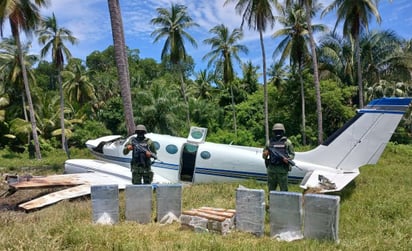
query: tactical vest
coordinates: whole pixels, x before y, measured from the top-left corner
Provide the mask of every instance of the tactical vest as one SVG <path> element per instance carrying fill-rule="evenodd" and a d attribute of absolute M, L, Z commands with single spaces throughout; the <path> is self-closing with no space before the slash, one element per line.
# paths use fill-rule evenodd
<path fill-rule="evenodd" d="M 273 150 L 274 149 L 280 153 L 281 154 L 287 157 L 288 156 L 286 148 L 286 144 L 287 138 L 285 137 L 283 137 L 278 140 L 279 141 L 272 140 L 270 141 L 269 150 L 270 163 L 274 165 L 284 164 L 283 159 L 282 157 L 276 154 Z"/>
<path fill-rule="evenodd" d="M 141 141 L 137 140 L 137 138 L 133 138 L 132 141 L 133 147 L 132 158 L 133 162 L 139 165 L 143 165 L 146 166 L 147 164 L 148 159 L 146 155 L 146 152 L 149 151 L 149 146 L 147 138 Z"/>

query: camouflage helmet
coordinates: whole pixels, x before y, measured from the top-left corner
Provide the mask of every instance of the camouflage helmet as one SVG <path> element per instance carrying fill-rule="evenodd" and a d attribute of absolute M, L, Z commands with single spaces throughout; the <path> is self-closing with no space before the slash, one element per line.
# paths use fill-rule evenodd
<path fill-rule="evenodd" d="M 272 128 L 272 131 L 280 131 L 278 130 L 285 132 L 285 128 L 283 124 L 281 123 L 275 123 Z"/>
<path fill-rule="evenodd" d="M 142 132 L 147 133 L 146 127 L 143 125 L 140 124 L 136 126 L 135 131 L 135 132 L 140 131 L 144 131 Z"/>

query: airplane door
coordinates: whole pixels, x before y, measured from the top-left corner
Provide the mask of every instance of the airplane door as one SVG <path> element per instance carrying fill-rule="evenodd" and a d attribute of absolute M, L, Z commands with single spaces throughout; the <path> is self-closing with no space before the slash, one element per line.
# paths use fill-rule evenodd
<path fill-rule="evenodd" d="M 193 182 L 194 171 L 195 171 L 196 156 L 198 148 L 198 145 L 187 143 L 185 143 L 182 148 L 182 153 L 180 161 L 180 174 L 179 176 L 181 181 L 192 182 Z"/>
<path fill-rule="evenodd" d="M 198 144 L 204 143 L 207 133 L 207 128 L 197 127 L 192 126 L 187 139 L 187 143 L 183 144 L 181 156 L 180 161 L 180 168 L 179 177 L 181 181 L 193 182 L 195 169 L 196 157 L 198 148 Z"/>

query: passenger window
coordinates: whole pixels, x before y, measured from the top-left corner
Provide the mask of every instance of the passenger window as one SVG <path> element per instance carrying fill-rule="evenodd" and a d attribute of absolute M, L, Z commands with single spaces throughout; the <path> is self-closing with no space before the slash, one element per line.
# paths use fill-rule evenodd
<path fill-rule="evenodd" d="M 211 156 L 210 152 L 206 151 L 202 151 L 200 154 L 201 158 L 205 159 L 209 159 Z"/>
<path fill-rule="evenodd" d="M 178 150 L 177 146 L 172 144 L 166 146 L 166 151 L 170 154 L 176 154 Z"/>

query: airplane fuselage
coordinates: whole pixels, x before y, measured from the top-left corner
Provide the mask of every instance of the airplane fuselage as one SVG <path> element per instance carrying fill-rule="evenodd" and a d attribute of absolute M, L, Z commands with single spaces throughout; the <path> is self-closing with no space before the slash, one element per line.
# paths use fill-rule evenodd
<path fill-rule="evenodd" d="M 367 164 L 376 164 L 405 112 L 409 108 L 412 98 L 384 98 L 373 100 L 365 107 L 359 110 L 355 116 L 320 145 L 313 149 L 305 152 L 296 152 L 294 161 L 296 164 L 289 173 L 288 177 L 290 181 L 302 181 L 300 186 L 305 189 L 312 187 L 319 187 L 324 191 L 338 191 L 343 188 L 359 174 L 359 168 Z M 263 148 L 206 142 L 207 128 L 191 127 L 188 138 L 151 133 L 145 135 L 155 143 L 158 158 L 152 165 L 153 173 L 173 183 L 182 182 L 200 183 L 227 182 L 248 179 L 253 179 L 259 181 L 267 181 L 267 171 L 262 155 Z M 106 162 L 113 163 L 129 168 L 132 156 L 123 154 L 124 146 L 128 139 L 114 135 L 87 141 L 86 145 L 97 158 Z M 86 169 L 94 167 L 96 163 L 83 164 L 71 163 L 69 159 L 66 163 L 69 169 L 74 166 Z"/>
<path fill-rule="evenodd" d="M 156 144 L 158 160 L 155 161 L 152 166 L 153 171 L 172 182 L 185 182 L 200 183 L 232 181 L 248 179 L 254 179 L 260 181 L 267 181 L 266 169 L 262 155 L 263 148 L 251 147 L 204 142 L 198 144 L 190 142 L 186 138 L 150 133 L 145 136 L 149 138 Z M 106 139 L 102 138 L 90 141 L 86 144 L 92 153 L 99 159 L 129 168 L 132 157 L 130 153 L 126 155 L 123 154 L 123 148 L 128 139 L 113 137 L 114 138 L 107 137 Z M 288 176 L 291 181 L 300 181 L 304 176 L 306 171 L 293 167 Z M 100 149 L 96 147 L 100 142 L 105 142 Z"/>

